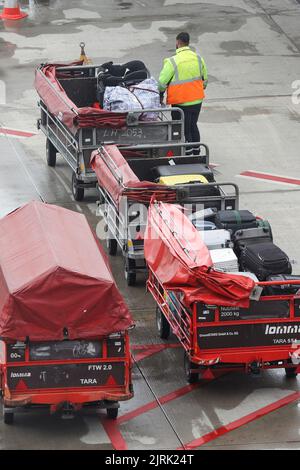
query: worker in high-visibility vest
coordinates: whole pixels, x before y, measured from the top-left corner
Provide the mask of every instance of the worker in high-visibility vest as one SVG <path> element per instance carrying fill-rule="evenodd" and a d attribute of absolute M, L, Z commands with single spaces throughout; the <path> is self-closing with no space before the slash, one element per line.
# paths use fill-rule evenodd
<path fill-rule="evenodd" d="M 176 36 L 176 55 L 164 60 L 164 64 L 159 77 L 159 88 L 160 92 L 167 91 L 167 104 L 181 108 L 184 112 L 185 124 L 185 138 L 186 142 L 200 142 L 200 134 L 197 123 L 205 94 L 204 90 L 207 88 L 208 78 L 207 68 L 204 59 L 189 47 L 190 37 L 187 32 L 182 32 Z M 187 147 L 186 155 L 198 155 L 200 150 L 199 146 Z M 172 114 L 173 119 L 178 119 L 178 113 L 174 112 Z"/>

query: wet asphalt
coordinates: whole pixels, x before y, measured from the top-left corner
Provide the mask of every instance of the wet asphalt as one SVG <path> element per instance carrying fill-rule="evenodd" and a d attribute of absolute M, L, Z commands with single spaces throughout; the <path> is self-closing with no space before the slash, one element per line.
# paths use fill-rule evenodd
<path fill-rule="evenodd" d="M 21 22 L 0 22 L 0 126 L 36 132 L 36 120 L 39 116 L 36 93 L 33 88 L 34 70 L 39 63 L 49 61 L 70 61 L 79 57 L 79 41 L 86 41 L 86 53 L 96 64 L 111 60 L 119 63 L 138 58 L 146 62 L 154 76 L 158 76 L 163 58 L 173 54 L 175 35 L 182 30 L 190 31 L 193 44 L 206 59 L 210 78 L 206 101 L 199 122 L 203 141 L 209 145 L 212 162 L 218 164 L 218 180 L 230 180 L 239 184 L 241 189 L 241 206 L 267 218 L 272 224 L 275 241 L 292 257 L 294 273 L 300 273 L 299 214 L 300 186 L 245 178 L 239 175 L 244 171 L 251 170 L 300 179 L 299 143 L 300 102 L 295 95 L 300 83 L 300 42 L 299 30 L 300 6 L 296 0 L 208 0 L 203 2 L 172 0 L 145 0 L 126 2 L 115 0 L 93 1 L 39 0 L 20 3 L 30 16 Z M 128 449 L 175 449 L 229 423 L 236 421 L 299 390 L 298 380 L 287 380 L 282 371 L 266 372 L 257 377 L 237 373 L 227 375 L 188 391 L 174 399 L 168 395 L 187 386 L 183 371 L 183 351 L 175 346 L 138 362 L 133 371 L 135 398 L 122 404 L 120 415 L 152 403 L 149 410 L 119 424 L 119 428 Z M 46 166 L 45 159 L 45 138 L 40 132 L 32 137 L 19 139 L 0 135 L 0 217 L 31 199 L 41 199 L 85 214 L 94 229 L 99 223 L 96 208 L 97 192 L 91 189 L 82 203 L 75 202 L 71 192 L 71 170 L 60 157 L 54 170 Z M 80 413 L 70 422 L 44 412 L 25 411 L 18 414 L 14 426 L 9 427 L 0 422 L 0 449 L 110 449 L 120 441 L 111 441 L 106 431 L 105 418 L 102 414 Z M 300 409 L 296 400 L 286 406 L 203 445 L 200 449 L 300 448 L 299 427 Z M 127 287 L 124 279 L 122 259 L 119 255 L 110 259 L 114 276 L 136 320 L 136 327 L 131 336 L 132 344 L 139 345 L 160 343 L 156 330 L 154 303 L 145 291 L 145 279 L 141 276 L 136 287 Z M 176 343 L 175 337 L 169 343 Z"/>

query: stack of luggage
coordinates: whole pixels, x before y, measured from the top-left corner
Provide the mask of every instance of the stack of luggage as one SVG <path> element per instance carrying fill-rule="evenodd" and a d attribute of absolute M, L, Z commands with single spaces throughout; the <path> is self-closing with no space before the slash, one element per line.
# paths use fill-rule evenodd
<path fill-rule="evenodd" d="M 122 65 L 116 65 L 111 62 L 103 64 L 98 74 L 97 81 L 97 93 L 100 106 L 109 111 L 129 111 L 141 109 L 144 110 L 161 107 L 157 80 L 151 77 L 148 69 L 142 61 L 131 61 Z M 142 113 L 140 118 L 146 120 L 156 119 L 157 113 Z"/>
<path fill-rule="evenodd" d="M 263 281 L 290 281 L 289 285 L 281 285 L 269 287 L 265 289 L 265 293 L 269 295 L 275 295 L 294 294 L 299 291 L 299 285 L 293 285 L 293 281 L 300 280 L 300 276 L 292 276 L 292 265 L 286 253 L 273 243 L 273 237 L 271 227 L 268 221 L 257 218 L 249 211 L 245 210 L 226 210 L 217 212 L 211 211 L 206 213 L 202 211 L 203 221 L 199 219 L 192 220 L 197 229 L 201 231 L 203 239 L 210 251 L 215 268 L 228 272 L 240 272 L 241 274 L 250 275 L 254 280 Z M 207 223 L 210 227 L 209 231 L 206 227 Z M 231 251 L 234 253 L 235 259 L 233 257 Z"/>

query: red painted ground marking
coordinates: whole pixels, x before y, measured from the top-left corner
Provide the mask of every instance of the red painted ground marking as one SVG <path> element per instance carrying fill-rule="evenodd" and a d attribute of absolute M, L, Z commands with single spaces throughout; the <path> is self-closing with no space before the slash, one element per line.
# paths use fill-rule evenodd
<path fill-rule="evenodd" d="M 38 134 L 34 133 L 15 129 L 7 128 L 0 127 L 0 134 L 13 136 L 18 137 L 31 137 Z"/>
<path fill-rule="evenodd" d="M 299 399 L 300 399 L 300 392 L 295 392 L 271 404 L 261 408 L 256 411 L 249 414 L 239 419 L 217 429 L 205 435 L 186 444 L 177 450 L 191 450 L 201 446 L 245 425 L 262 417 L 287 405 Z"/>
<path fill-rule="evenodd" d="M 131 348 L 133 351 L 138 350 L 144 350 L 152 347 L 152 346 L 156 347 L 161 345 L 165 346 L 165 345 L 172 348 L 175 347 L 179 347 L 180 345 L 180 343 L 153 343 L 149 344 L 137 344 L 131 345 Z"/>
<path fill-rule="evenodd" d="M 244 171 L 246 172 L 242 172 L 239 176 L 244 176 L 253 178 L 258 179 L 260 179 L 273 182 L 289 184 L 294 185 L 300 185 L 300 179 L 297 179 L 289 177 L 285 177 L 277 175 L 264 173 L 260 172 L 250 171 Z"/>
<path fill-rule="evenodd" d="M 127 450 L 128 448 L 126 442 L 121 433 L 119 426 L 121 424 L 129 421 L 151 410 L 156 408 L 161 404 L 165 404 L 183 396 L 199 387 L 200 384 L 194 384 L 192 385 L 187 385 L 181 388 L 159 398 L 158 401 L 153 401 L 146 404 L 121 416 L 116 421 L 105 419 L 102 420 L 102 424 L 115 450 Z M 139 354 L 135 359 L 136 361 L 153 354 L 160 352 L 165 349 L 170 348 L 176 348 L 180 347 L 180 343 L 171 343 L 167 344 L 163 343 L 153 344 L 149 345 L 145 344 L 139 345 L 132 345 L 132 350 L 144 350 L 144 353 L 140 353 L 140 359 L 138 359 Z M 223 375 L 221 373 L 217 375 Z"/>
<path fill-rule="evenodd" d="M 115 450 L 128 450 L 127 444 L 122 435 L 120 431 L 116 420 L 104 419 L 101 422 L 110 440 L 112 445 Z"/>
<path fill-rule="evenodd" d="M 171 344 L 160 343 L 160 344 L 138 345 L 133 346 L 132 349 L 135 350 L 142 350 L 142 352 L 133 355 L 136 362 L 141 361 L 141 360 L 149 357 L 162 351 L 166 349 L 177 348 L 181 346 L 179 343 L 169 343 Z"/>
<path fill-rule="evenodd" d="M 121 416 L 117 419 L 118 425 L 131 420 L 138 416 L 143 414 L 158 407 L 159 405 L 157 401 L 153 401 L 146 404 Z M 181 388 L 159 398 L 158 400 L 160 404 L 164 404 L 174 400 L 185 395 L 190 392 L 199 387 L 199 384 L 195 384 L 191 385 L 188 385 Z"/>

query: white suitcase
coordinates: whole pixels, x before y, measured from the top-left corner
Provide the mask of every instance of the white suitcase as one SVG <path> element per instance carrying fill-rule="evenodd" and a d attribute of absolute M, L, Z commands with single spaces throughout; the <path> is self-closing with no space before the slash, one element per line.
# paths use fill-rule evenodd
<path fill-rule="evenodd" d="M 232 246 L 231 241 L 231 236 L 229 231 L 222 229 L 218 230 L 202 231 L 200 233 L 203 240 L 209 250 L 219 249 L 224 248 L 228 248 Z"/>
<path fill-rule="evenodd" d="M 234 252 L 231 248 L 225 248 L 221 249 L 218 249 L 210 250 L 210 254 L 212 259 L 213 265 L 215 269 L 220 270 L 226 272 L 239 272 L 238 258 L 236 256 Z"/>

